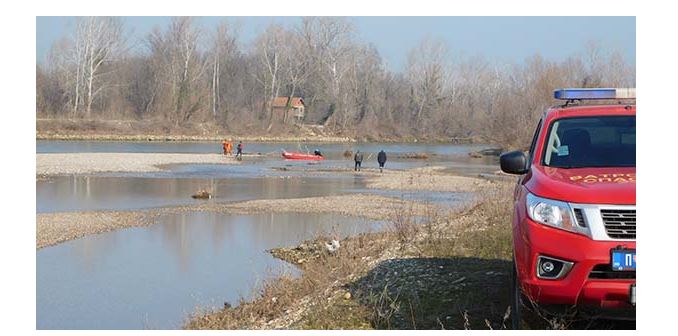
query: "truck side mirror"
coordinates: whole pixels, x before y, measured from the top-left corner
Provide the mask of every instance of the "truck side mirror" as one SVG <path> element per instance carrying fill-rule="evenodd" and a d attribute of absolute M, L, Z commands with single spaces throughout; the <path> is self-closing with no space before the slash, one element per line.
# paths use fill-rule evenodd
<path fill-rule="evenodd" d="M 527 164 L 527 158 L 523 151 L 513 151 L 501 154 L 500 159 L 500 166 L 502 171 L 506 173 L 512 174 L 516 174 L 521 175 L 527 173 L 528 169 Z"/>

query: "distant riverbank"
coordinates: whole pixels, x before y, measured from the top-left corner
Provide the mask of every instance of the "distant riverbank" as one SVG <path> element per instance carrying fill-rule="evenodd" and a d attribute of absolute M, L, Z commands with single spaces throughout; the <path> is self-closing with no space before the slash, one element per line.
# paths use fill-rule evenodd
<path fill-rule="evenodd" d="M 36 140 L 77 141 L 174 141 L 178 142 L 215 141 L 221 142 L 225 139 L 239 140 L 247 142 L 313 142 L 336 143 L 376 142 L 375 141 L 386 143 L 417 143 L 421 142 L 434 143 L 465 144 L 473 144 L 477 142 L 467 138 L 431 139 L 419 139 L 411 137 L 374 138 L 370 137 L 326 136 L 319 135 L 315 136 L 259 136 L 251 135 L 247 136 L 227 135 L 169 135 L 147 134 L 131 134 L 83 133 L 44 133 L 38 132 L 36 135 Z"/>
<path fill-rule="evenodd" d="M 48 133 L 37 133 L 36 140 L 58 140 L 62 141 L 66 140 L 81 141 L 79 140 L 94 141 L 184 141 L 188 142 L 195 141 L 217 141 L 221 142 L 225 139 L 241 140 L 247 142 L 326 142 L 330 143 L 345 142 L 357 142 L 358 140 L 348 137 L 322 136 L 246 136 L 224 135 L 166 135 L 146 134 L 126 135 L 128 134 L 80 133 L 70 133 L 66 134 Z"/>
<path fill-rule="evenodd" d="M 193 123 L 182 126 L 178 126 L 165 122 L 129 120 L 43 119 L 38 118 L 36 122 L 36 140 L 87 140 L 116 141 L 221 141 L 225 139 L 240 140 L 248 142 L 315 142 L 338 143 L 365 142 L 416 143 L 420 142 L 437 143 L 471 144 L 481 142 L 480 140 L 468 137 L 460 138 L 428 138 L 392 133 L 378 133 L 358 134 L 336 133 L 320 125 L 298 125 L 269 132 L 261 129 L 256 125 L 241 125 L 241 130 L 229 130 L 213 123 Z"/>

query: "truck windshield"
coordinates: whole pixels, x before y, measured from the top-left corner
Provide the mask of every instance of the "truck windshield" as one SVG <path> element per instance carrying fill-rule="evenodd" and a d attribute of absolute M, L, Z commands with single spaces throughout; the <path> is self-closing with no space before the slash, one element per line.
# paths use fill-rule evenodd
<path fill-rule="evenodd" d="M 552 123 L 547 139 L 547 143 L 544 151 L 543 162 L 545 166 L 565 168 L 602 167 L 635 167 L 636 161 L 635 157 L 636 147 L 636 123 L 635 116 L 599 116 L 597 117 L 579 117 L 559 119 Z"/>

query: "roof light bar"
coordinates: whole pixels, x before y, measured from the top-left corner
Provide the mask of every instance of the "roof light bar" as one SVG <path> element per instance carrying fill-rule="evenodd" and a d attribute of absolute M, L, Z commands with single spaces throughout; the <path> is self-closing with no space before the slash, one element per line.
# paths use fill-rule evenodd
<path fill-rule="evenodd" d="M 565 89 L 554 90 L 554 98 L 562 100 L 581 100 L 604 99 L 636 99 L 635 88 L 569 88 Z"/>

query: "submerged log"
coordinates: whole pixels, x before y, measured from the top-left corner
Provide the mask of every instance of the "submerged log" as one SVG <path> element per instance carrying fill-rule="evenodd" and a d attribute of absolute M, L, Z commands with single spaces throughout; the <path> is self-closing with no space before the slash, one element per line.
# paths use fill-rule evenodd
<path fill-rule="evenodd" d="M 209 192 L 205 190 L 201 190 L 192 195 L 192 198 L 197 199 L 210 199 L 212 198 L 212 194 Z"/>

